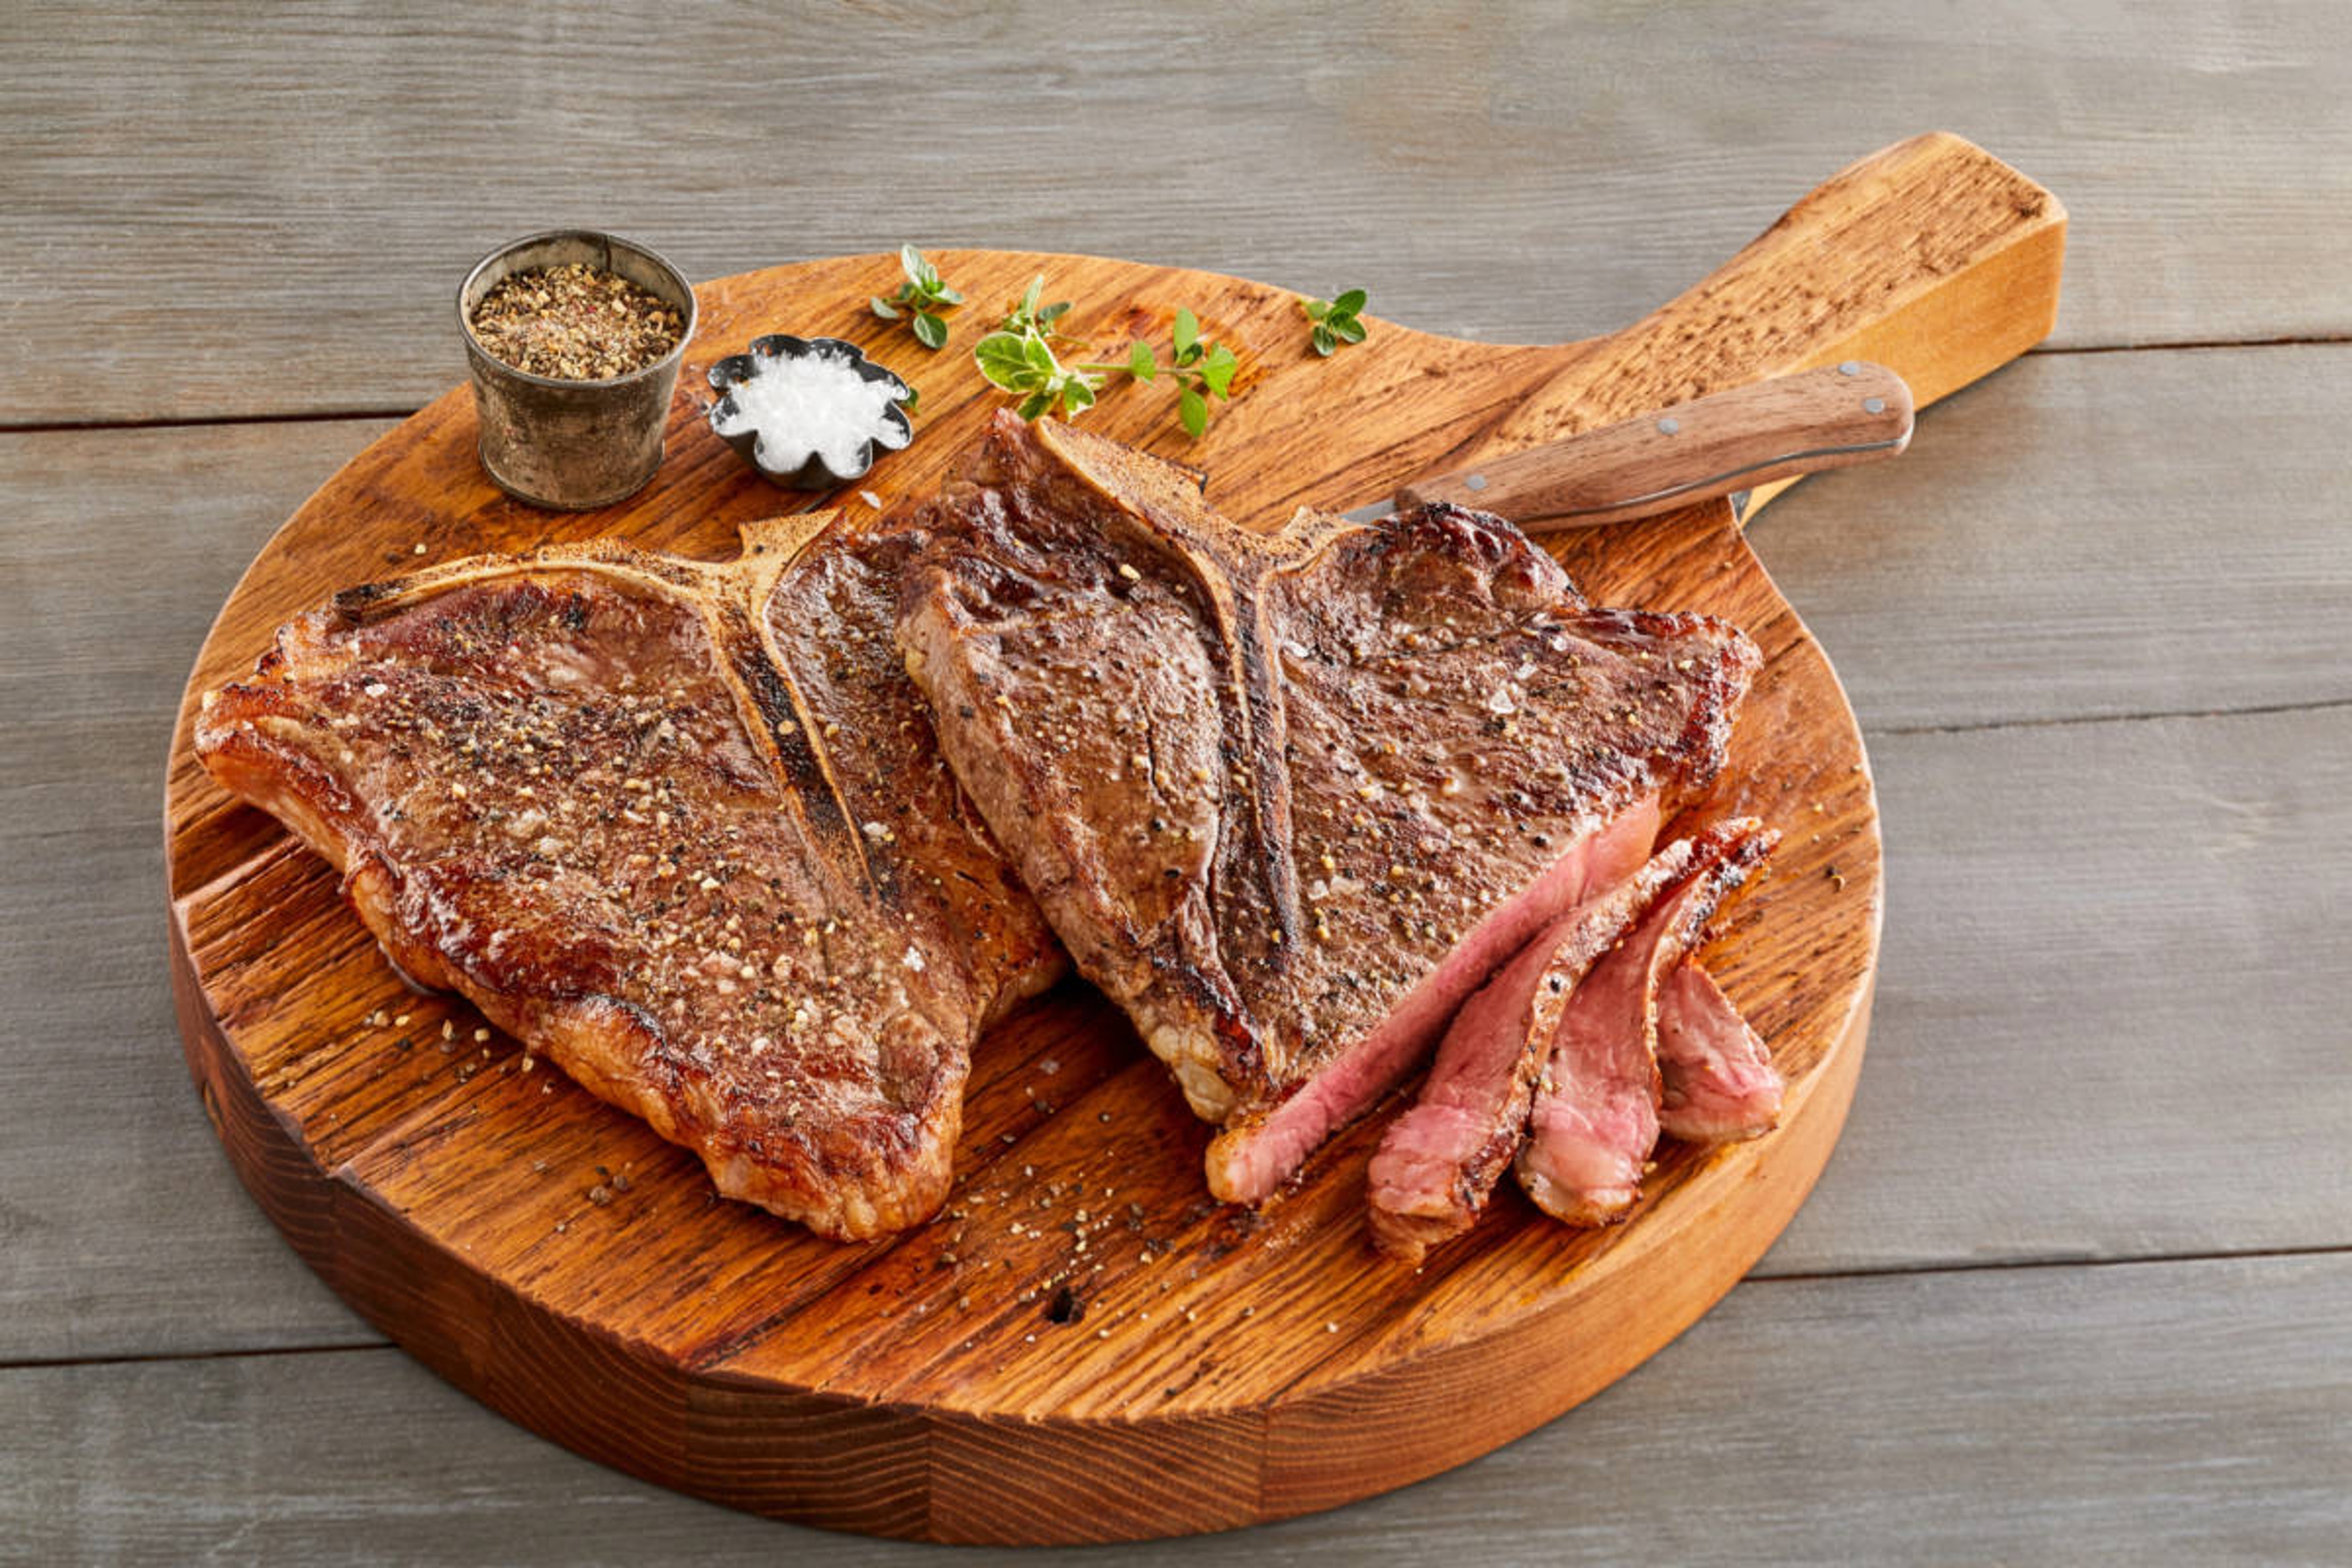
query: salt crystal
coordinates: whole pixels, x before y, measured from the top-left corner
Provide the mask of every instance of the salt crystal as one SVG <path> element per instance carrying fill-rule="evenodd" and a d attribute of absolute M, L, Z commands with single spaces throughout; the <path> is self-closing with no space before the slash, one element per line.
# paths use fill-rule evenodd
<path fill-rule="evenodd" d="M 893 451 L 908 444 L 911 430 L 884 416 L 892 402 L 904 394 L 896 381 L 866 381 L 845 352 L 818 346 L 804 355 L 755 356 L 753 375 L 731 387 L 713 414 L 713 429 L 724 438 L 757 430 L 757 461 L 761 468 L 781 474 L 797 470 L 814 457 L 837 474 L 847 475 L 861 468 L 860 448 L 866 442 Z"/>

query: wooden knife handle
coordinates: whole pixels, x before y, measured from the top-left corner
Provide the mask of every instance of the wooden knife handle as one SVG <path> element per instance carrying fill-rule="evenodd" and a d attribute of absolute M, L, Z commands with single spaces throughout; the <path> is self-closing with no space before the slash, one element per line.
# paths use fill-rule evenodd
<path fill-rule="evenodd" d="M 1411 483 L 1398 490 L 1399 508 L 1441 500 L 1503 515 L 1531 532 L 1587 526 L 1645 516 L 1780 479 L 1893 456 L 1906 447 L 1913 426 L 1913 399 L 1905 380 L 1882 365 L 1850 360 L 1834 366 L 1774 378 Z"/>
<path fill-rule="evenodd" d="M 1885 364 L 1903 376 L 1921 408 L 2001 364 L 2049 333 L 2058 304 L 2067 215 L 2055 195 L 1984 151 L 1945 132 L 1907 140 L 1861 161 L 1815 189 L 1725 266 L 1647 318 L 1607 338 L 1575 346 L 1573 357 L 1518 405 L 1446 458 L 1447 466 L 1475 469 L 1549 440 L 1770 376 L 1858 359 Z M 1752 488 L 1749 512 L 1785 483 L 1772 481 Z"/>

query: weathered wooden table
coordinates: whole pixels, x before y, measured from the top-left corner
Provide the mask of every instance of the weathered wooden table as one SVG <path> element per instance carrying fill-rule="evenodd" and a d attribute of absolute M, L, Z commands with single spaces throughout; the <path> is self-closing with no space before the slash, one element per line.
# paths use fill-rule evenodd
<path fill-rule="evenodd" d="M 789 18 L 599 5 L 392 18 L 379 7 L 0 7 L 0 988 L 12 1021 L 0 1162 L 0 1558 L 30 1560 L 902 1561 L 922 1551 L 739 1516 L 627 1480 L 505 1424 L 382 1342 L 305 1270 L 238 1188 L 185 1079 L 165 988 L 157 813 L 170 715 L 204 626 L 260 541 L 340 462 L 462 374 L 447 294 L 467 263 L 499 237 L 575 220 L 646 238 L 698 277 L 909 240 L 1134 254 L 1324 292 L 1360 284 L 1390 319 L 1492 341 L 1553 341 L 1612 328 L 1696 277 L 1811 184 L 1862 153 L 1931 126 L 1968 134 L 2060 193 L 2074 215 L 2061 324 L 2044 350 L 1930 411 L 1900 463 L 1811 480 L 1760 519 L 1755 542 L 1850 684 L 1881 784 L 1891 889 L 1872 1047 L 1845 1141 L 1811 1203 L 1751 1279 L 1658 1359 L 1552 1426 L 1462 1470 L 1367 1503 L 1234 1537 L 1123 1549 L 1120 1560 L 1400 1561 L 2342 1561 L 2352 1538 L 2352 944 L 2343 886 L 2352 876 L 2352 542 L 2339 518 L 2352 461 L 2352 13 L 2174 3 L 1810 10 L 1575 6 L 858 7 Z"/>

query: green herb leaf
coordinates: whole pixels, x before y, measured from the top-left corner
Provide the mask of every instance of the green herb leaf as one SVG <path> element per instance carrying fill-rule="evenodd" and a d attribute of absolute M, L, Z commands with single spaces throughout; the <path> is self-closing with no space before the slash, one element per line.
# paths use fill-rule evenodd
<path fill-rule="evenodd" d="M 1132 345 L 1129 360 L 1129 374 L 1139 380 L 1148 382 L 1154 379 L 1157 370 L 1156 356 L 1149 344 L 1138 339 Z"/>
<path fill-rule="evenodd" d="M 1024 378 L 1032 373 L 1023 339 L 1013 332 L 1000 331 L 983 338 L 974 346 L 974 358 L 983 376 L 992 384 L 1008 391 L 1023 391 L 1026 384 Z"/>
<path fill-rule="evenodd" d="M 1024 331 L 1000 331 L 983 338 L 974 348 L 974 358 L 985 379 L 1005 390 L 1024 395 L 1017 409 L 1023 419 L 1034 419 L 1053 410 L 1058 403 L 1070 418 L 1095 404 L 1101 380 L 1087 366 L 1063 366 L 1034 323 Z"/>
<path fill-rule="evenodd" d="M 943 282 L 936 269 L 912 243 L 901 246 L 898 258 L 906 279 L 892 295 L 870 297 L 868 304 L 877 316 L 887 321 L 907 319 L 917 340 L 926 347 L 936 351 L 946 343 L 950 331 L 942 312 L 963 303 L 964 296 Z"/>
<path fill-rule="evenodd" d="M 1047 307 L 1036 314 L 1035 319 L 1039 325 L 1048 327 L 1072 308 L 1072 301 L 1063 300 Z"/>
<path fill-rule="evenodd" d="M 1034 276 L 1025 290 L 1014 313 L 1018 317 L 1025 321 L 1036 321 L 1041 298 L 1044 279 L 1042 273 Z"/>
<path fill-rule="evenodd" d="M 1310 344 L 1316 353 L 1328 357 L 1342 345 L 1365 342 L 1366 330 L 1357 315 L 1368 302 L 1367 290 L 1350 288 L 1330 300 L 1299 298 L 1298 305 L 1310 324 Z"/>
<path fill-rule="evenodd" d="M 1175 317 L 1172 331 L 1172 342 L 1175 358 L 1180 364 L 1185 362 L 1191 350 L 1197 345 L 1199 335 L 1199 321 L 1190 309 L 1180 309 Z"/>
<path fill-rule="evenodd" d="M 1181 389 L 1179 401 L 1180 419 L 1187 433 L 1196 439 L 1205 432 L 1209 418 L 1208 405 L 1198 391 L 1188 385 Z"/>
<path fill-rule="evenodd" d="M 1201 379 L 1203 389 L 1217 397 L 1229 399 L 1230 384 L 1238 365 L 1237 358 L 1230 349 L 1220 343 L 1211 349 L 1202 365 Z"/>

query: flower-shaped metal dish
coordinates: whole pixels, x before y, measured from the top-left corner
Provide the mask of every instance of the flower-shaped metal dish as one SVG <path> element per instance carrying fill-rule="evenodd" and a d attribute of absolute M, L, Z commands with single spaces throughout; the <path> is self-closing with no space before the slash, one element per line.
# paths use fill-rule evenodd
<path fill-rule="evenodd" d="M 707 414 L 711 428 L 764 477 L 781 487 L 822 491 L 858 479 L 870 469 L 877 450 L 900 450 L 911 441 L 913 428 L 902 405 L 914 394 L 898 375 L 867 360 L 855 345 L 835 338 L 803 339 L 782 332 L 755 338 L 747 352 L 719 360 L 706 374 L 709 385 L 722 395 Z"/>

